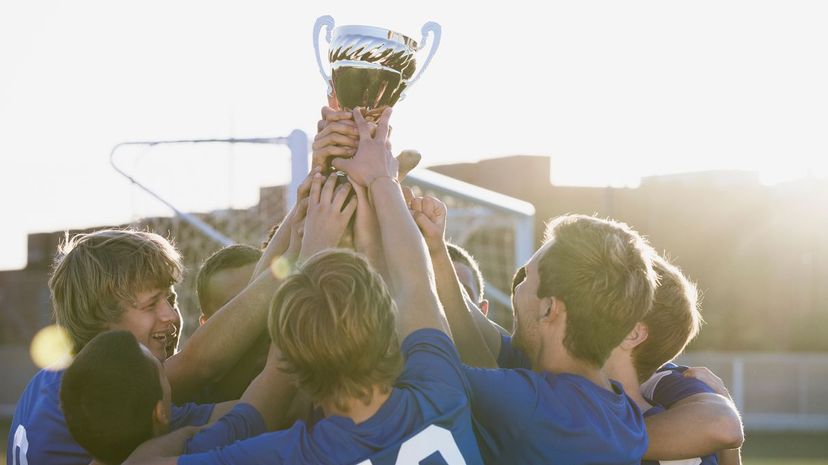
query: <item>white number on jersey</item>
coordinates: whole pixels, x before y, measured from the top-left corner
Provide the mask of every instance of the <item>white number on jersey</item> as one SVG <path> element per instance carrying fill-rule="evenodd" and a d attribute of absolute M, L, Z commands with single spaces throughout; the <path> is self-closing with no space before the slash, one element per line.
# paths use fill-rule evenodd
<path fill-rule="evenodd" d="M 28 465 L 27 457 L 28 447 L 29 446 L 25 428 L 21 425 L 19 425 L 15 432 L 12 448 L 12 458 L 13 462 L 12 465 Z M 19 452 L 19 462 L 17 458 Z"/>
<path fill-rule="evenodd" d="M 423 460 L 435 453 L 439 453 L 448 465 L 467 465 L 450 431 L 436 425 L 430 425 L 421 432 L 410 438 L 401 445 L 395 465 L 417 465 Z M 373 465 L 370 460 L 365 460 L 357 465 Z"/>

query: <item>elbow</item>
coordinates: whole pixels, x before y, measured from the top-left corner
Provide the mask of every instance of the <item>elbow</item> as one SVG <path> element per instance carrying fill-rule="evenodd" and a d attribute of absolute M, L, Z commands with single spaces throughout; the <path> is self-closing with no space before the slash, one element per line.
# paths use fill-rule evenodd
<path fill-rule="evenodd" d="M 741 447 L 744 441 L 744 432 L 742 423 L 738 413 L 734 410 L 732 414 L 720 418 L 716 427 L 714 441 L 720 445 L 719 449 L 735 449 Z"/>

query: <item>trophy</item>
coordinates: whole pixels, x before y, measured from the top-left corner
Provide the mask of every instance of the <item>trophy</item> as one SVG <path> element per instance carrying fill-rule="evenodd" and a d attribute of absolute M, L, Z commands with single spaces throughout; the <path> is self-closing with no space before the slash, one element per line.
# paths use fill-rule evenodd
<path fill-rule="evenodd" d="M 348 110 L 358 107 L 367 109 L 370 115 L 387 106 L 391 106 L 405 97 L 405 91 L 418 80 L 431 61 L 440 43 L 441 27 L 438 23 L 428 22 L 422 27 L 422 38 L 419 43 L 406 36 L 383 28 L 353 25 L 336 27 L 332 16 L 322 16 L 317 19 L 314 28 L 314 46 L 320 73 L 328 86 L 328 95 L 334 95 L 342 108 Z M 320 56 L 319 37 L 323 27 L 327 30 L 325 37 L 329 46 L 328 59 L 332 75 L 326 73 Z M 415 55 L 426 47 L 429 33 L 433 36 L 432 46 L 419 71 Z"/>

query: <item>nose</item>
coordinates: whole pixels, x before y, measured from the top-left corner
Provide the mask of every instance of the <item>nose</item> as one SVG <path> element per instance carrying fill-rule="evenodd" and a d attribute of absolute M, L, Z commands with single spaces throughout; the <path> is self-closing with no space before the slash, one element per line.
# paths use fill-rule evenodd
<path fill-rule="evenodd" d="M 159 319 L 165 323 L 176 323 L 179 321 L 179 317 L 177 309 L 170 303 L 166 301 L 161 303 L 159 311 Z"/>

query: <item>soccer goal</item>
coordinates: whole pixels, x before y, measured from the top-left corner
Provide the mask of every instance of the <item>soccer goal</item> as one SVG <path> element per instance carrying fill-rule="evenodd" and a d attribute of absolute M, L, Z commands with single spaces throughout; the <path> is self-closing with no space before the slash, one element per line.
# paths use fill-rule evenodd
<path fill-rule="evenodd" d="M 295 201 L 296 188 L 309 171 L 309 145 L 307 135 L 298 129 L 284 137 L 209 139 L 123 142 L 114 147 L 110 158 L 113 168 L 130 181 L 134 187 L 130 209 L 132 226 L 150 230 L 173 239 L 184 257 L 187 273 L 178 290 L 180 305 L 185 318 L 185 336 L 192 331 L 199 311 L 194 282 L 196 272 L 205 258 L 227 244 L 238 243 L 259 246 L 273 226 L 279 223 Z M 422 193 L 433 195 L 446 202 L 449 208 L 448 239 L 471 252 L 479 262 L 486 281 L 485 296 L 490 302 L 491 315 L 506 327 L 511 327 L 510 288 L 513 272 L 532 255 L 534 244 L 534 207 L 530 204 L 419 167 L 407 176 L 405 183 Z"/>

